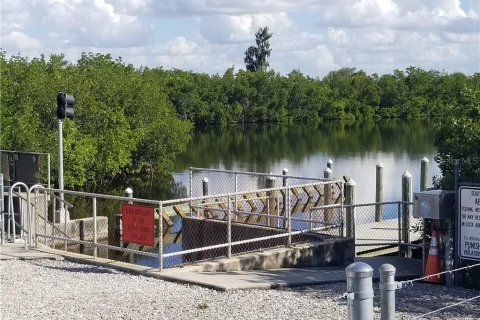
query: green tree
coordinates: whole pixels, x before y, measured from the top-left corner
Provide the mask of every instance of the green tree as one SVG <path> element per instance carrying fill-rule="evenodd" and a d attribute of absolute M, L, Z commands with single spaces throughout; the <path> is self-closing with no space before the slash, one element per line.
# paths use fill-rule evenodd
<path fill-rule="evenodd" d="M 269 64 L 267 60 L 271 53 L 270 45 L 269 41 L 273 34 L 269 32 L 269 27 L 259 28 L 259 29 L 255 35 L 256 39 L 256 46 L 250 46 L 245 52 L 245 57 L 244 61 L 246 65 L 247 70 L 254 72 L 257 71 L 265 71 Z"/>
<path fill-rule="evenodd" d="M 444 188 L 453 188 L 454 181 L 453 177 L 454 165 L 457 161 L 461 166 L 461 178 L 465 181 L 480 181 L 480 89 L 466 89 L 460 102 L 453 107 L 452 116 L 442 120 L 438 127 L 435 144 L 438 150 L 437 155 L 435 159 L 439 164 L 442 173 L 442 177 L 437 183 Z"/>

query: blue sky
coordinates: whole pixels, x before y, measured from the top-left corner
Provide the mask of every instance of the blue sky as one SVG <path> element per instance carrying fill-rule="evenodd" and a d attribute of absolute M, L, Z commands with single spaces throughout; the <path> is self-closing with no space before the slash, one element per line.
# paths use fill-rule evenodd
<path fill-rule="evenodd" d="M 314 77 L 324 77 L 328 72 L 344 67 L 354 67 L 370 73 L 384 74 L 411 66 L 471 74 L 480 71 L 480 0 L 256 0 L 242 1 L 210 0 L 1 0 L 1 48 L 9 55 L 19 54 L 32 58 L 41 54 L 64 53 L 68 61 L 76 61 L 82 52 L 108 53 L 136 66 L 161 66 L 166 69 L 175 68 L 202 72 L 223 74 L 228 67 L 244 68 L 244 52 L 254 41 L 254 35 L 259 27 L 267 26 L 272 30 L 270 68 L 285 75 L 295 69 Z"/>

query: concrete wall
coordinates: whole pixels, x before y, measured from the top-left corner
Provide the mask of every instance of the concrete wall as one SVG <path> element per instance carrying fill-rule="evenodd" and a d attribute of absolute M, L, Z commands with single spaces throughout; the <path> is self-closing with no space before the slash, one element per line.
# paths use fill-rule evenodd
<path fill-rule="evenodd" d="M 316 233 L 307 233 L 292 236 L 292 243 L 297 243 L 302 245 L 297 245 L 292 248 L 285 248 L 287 241 L 287 237 L 259 241 L 232 247 L 232 254 L 239 255 L 247 252 L 262 251 L 262 255 L 243 255 L 241 266 L 226 268 L 231 270 L 265 269 L 272 268 L 295 267 L 332 266 L 345 266 L 353 262 L 354 256 L 354 239 L 344 238 Z M 227 243 L 227 221 L 192 218 L 182 219 L 182 240 L 183 250 L 204 247 L 219 244 Z M 285 231 L 280 229 L 236 223 L 232 223 L 232 242 L 262 237 L 284 233 Z M 227 256 L 227 248 L 220 248 L 184 255 L 183 260 L 189 263 Z M 273 251 L 270 249 L 284 247 Z M 265 250 L 271 250 L 268 254 Z"/>

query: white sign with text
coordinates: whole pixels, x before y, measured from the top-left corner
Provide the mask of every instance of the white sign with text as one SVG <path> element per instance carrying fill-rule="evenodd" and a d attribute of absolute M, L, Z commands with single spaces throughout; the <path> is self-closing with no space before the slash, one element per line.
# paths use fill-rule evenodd
<path fill-rule="evenodd" d="M 461 187 L 459 190 L 459 211 L 460 217 L 459 221 L 460 227 L 459 242 L 459 256 L 464 259 L 479 260 L 480 262 L 480 187 Z"/>

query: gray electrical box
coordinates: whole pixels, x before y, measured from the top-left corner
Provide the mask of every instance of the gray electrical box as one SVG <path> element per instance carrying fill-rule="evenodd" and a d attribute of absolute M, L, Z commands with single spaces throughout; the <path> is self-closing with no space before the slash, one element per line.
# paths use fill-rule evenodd
<path fill-rule="evenodd" d="M 442 190 L 430 190 L 426 191 L 414 193 L 414 205 L 413 216 L 417 218 L 438 219 L 453 218 L 455 210 L 455 195 L 454 191 Z"/>

